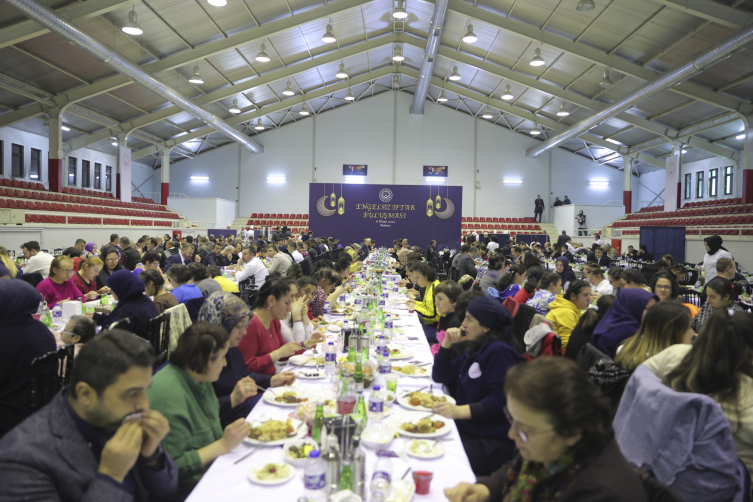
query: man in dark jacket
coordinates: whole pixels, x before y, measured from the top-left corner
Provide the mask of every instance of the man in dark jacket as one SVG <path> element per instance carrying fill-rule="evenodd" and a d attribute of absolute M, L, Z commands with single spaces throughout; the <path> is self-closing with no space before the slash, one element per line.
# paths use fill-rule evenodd
<path fill-rule="evenodd" d="M 0 483 L 3 500 L 71 500 L 91 502 L 132 501 L 172 501 L 177 494 L 178 472 L 176 464 L 160 444 L 171 428 L 163 414 L 150 409 L 146 391 L 152 381 L 153 350 L 150 344 L 131 334 L 116 329 L 96 337 L 85 345 L 77 356 L 69 386 L 57 394 L 49 404 L 17 426 L 0 441 Z M 139 417 L 129 418 L 138 412 Z"/>
<path fill-rule="evenodd" d="M 479 247 L 471 247 L 468 253 L 459 258 L 458 263 L 459 278 L 461 278 L 465 275 L 469 275 L 474 278 L 476 277 L 478 273 L 474 261 L 477 257 L 479 253 Z M 472 285 L 473 281 L 470 281 L 466 284 Z"/>
<path fill-rule="evenodd" d="M 167 258 L 163 272 L 167 272 L 170 267 L 175 264 L 181 264 L 186 265 L 193 261 L 194 248 L 192 244 L 187 243 L 182 245 L 181 251 Z"/>
<path fill-rule="evenodd" d="M 436 252 L 436 240 L 431 240 L 426 250 L 426 256 L 427 262 L 433 266 L 435 258 Z"/>
<path fill-rule="evenodd" d="M 128 270 L 133 271 L 141 259 L 141 255 L 137 249 L 133 247 L 129 238 L 127 237 L 121 237 L 119 241 L 122 253 L 121 254 L 121 265 Z"/>
<path fill-rule="evenodd" d="M 545 208 L 545 205 L 543 199 L 539 196 L 541 195 L 537 195 L 537 197 L 535 201 L 534 220 L 539 219 L 537 221 L 541 222 L 542 215 Z"/>
<path fill-rule="evenodd" d="M 222 254 L 222 245 L 219 243 L 215 243 L 212 251 L 204 257 L 203 263 L 208 266 L 226 267 L 230 265 L 230 261 Z"/>
<path fill-rule="evenodd" d="M 556 199 L 554 203 L 551 205 L 554 207 L 558 207 L 563 205 L 562 201 L 558 198 L 560 197 L 556 197 Z"/>
<path fill-rule="evenodd" d="M 570 200 L 566 194 L 562 203 L 564 205 L 570 205 L 572 204 Z"/>

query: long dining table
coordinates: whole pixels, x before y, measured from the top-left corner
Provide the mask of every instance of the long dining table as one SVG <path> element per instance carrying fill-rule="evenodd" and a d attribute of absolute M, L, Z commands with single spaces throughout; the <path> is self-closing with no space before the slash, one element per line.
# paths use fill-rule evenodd
<path fill-rule="evenodd" d="M 282 446 L 262 447 L 250 456 L 236 464 L 235 462 L 251 451 L 254 446 L 243 443 L 231 452 L 216 459 L 187 499 L 190 502 L 245 502 L 253 500 L 288 502 L 295 501 L 304 494 L 303 468 L 298 466 L 292 480 L 280 485 L 264 486 L 252 483 L 247 476 L 250 469 L 269 462 L 284 463 Z M 446 500 L 443 489 L 456 486 L 460 482 L 475 482 L 476 478 L 472 471 L 454 421 L 449 419 L 443 419 L 451 429 L 441 443 L 446 451 L 440 458 L 429 460 L 406 456 L 405 443 L 411 439 L 398 436 L 386 449 L 395 452 L 399 456 L 393 459 L 393 479 L 400 479 L 408 469 L 433 472 L 430 491 L 427 495 L 413 495 L 413 500 L 426 501 L 439 501 Z M 395 321 L 395 327 L 401 330 L 404 341 L 396 342 L 404 346 L 404 351 L 412 352 L 412 357 L 405 360 L 412 362 L 433 362 L 433 356 L 416 314 L 404 309 L 396 309 L 393 313 L 399 313 L 400 319 Z M 260 399 L 247 417 L 248 422 L 271 419 L 285 420 L 295 408 L 277 406 Z M 429 372 L 425 377 L 399 376 L 397 394 L 433 385 L 435 389 L 443 387 L 432 380 Z M 310 380 L 296 379 L 296 385 L 317 392 L 323 388 L 334 390 L 334 385 L 326 380 Z M 365 500 L 368 500 L 368 486 L 377 457 L 375 450 L 361 446 L 365 453 L 367 486 Z M 415 415 L 426 416 L 426 413 L 411 411 L 394 402 L 390 407 L 390 413 L 398 417 Z M 285 370 L 300 371 L 302 369 L 289 364 Z M 337 320 L 337 316 L 325 316 L 326 321 Z M 365 389 L 364 396 L 368 399 L 370 389 Z M 409 481 L 412 474 L 408 473 L 404 478 Z M 390 417 L 386 416 L 383 420 L 387 424 Z"/>

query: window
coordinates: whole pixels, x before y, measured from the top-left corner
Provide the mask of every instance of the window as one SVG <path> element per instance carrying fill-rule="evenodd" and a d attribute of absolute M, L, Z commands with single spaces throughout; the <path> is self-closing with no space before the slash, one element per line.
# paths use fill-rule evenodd
<path fill-rule="evenodd" d="M 82 187 L 89 188 L 90 186 L 90 161 L 82 160 Z"/>
<path fill-rule="evenodd" d="M 733 190 L 733 166 L 728 166 L 724 168 L 724 185 L 723 189 L 724 195 L 731 195 Z"/>
<path fill-rule="evenodd" d="M 110 166 L 106 166 L 105 185 L 105 190 L 109 192 L 112 190 L 112 179 L 111 181 L 112 175 L 111 176 L 112 171 L 112 167 Z"/>
<path fill-rule="evenodd" d="M 697 181 L 696 198 L 703 198 L 704 196 L 704 175 L 703 171 L 699 171 L 698 173 L 697 171 Z"/>
<path fill-rule="evenodd" d="M 12 157 L 11 176 L 24 178 L 24 147 L 20 145 L 12 144 Z"/>
<path fill-rule="evenodd" d="M 94 172 L 94 189 L 101 189 L 101 164 L 99 163 L 95 163 Z"/>
<path fill-rule="evenodd" d="M 31 151 L 30 174 L 30 179 L 39 180 L 40 169 L 41 165 L 41 151 L 37 149 L 32 148 Z"/>
<path fill-rule="evenodd" d="M 76 186 L 77 158 L 69 157 L 68 178 L 68 186 Z"/>
<path fill-rule="evenodd" d="M 718 168 L 709 170 L 708 189 L 709 193 L 709 197 L 715 197 L 719 194 L 717 193 L 718 185 Z"/>
<path fill-rule="evenodd" d="M 686 174 L 685 175 L 685 186 L 684 197 L 687 201 L 687 199 L 691 199 L 692 195 L 692 177 L 690 173 Z"/>
<path fill-rule="evenodd" d="M 0 175 L 4 175 L 4 142 L 0 140 Z"/>

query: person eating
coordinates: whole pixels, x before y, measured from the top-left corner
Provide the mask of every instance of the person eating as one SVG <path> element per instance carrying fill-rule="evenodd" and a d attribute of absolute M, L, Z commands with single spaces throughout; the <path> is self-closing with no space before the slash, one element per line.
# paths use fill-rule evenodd
<path fill-rule="evenodd" d="M 336 303 L 339 296 L 345 291 L 342 285 L 335 287 L 340 281 L 340 276 L 336 271 L 330 268 L 324 267 L 316 271 L 312 277 L 317 284 L 317 289 L 310 304 L 310 308 L 313 316 L 318 317 L 323 315 L 323 306 L 328 302 L 332 305 Z"/>
<path fill-rule="evenodd" d="M 196 298 L 203 298 L 202 292 L 193 281 L 193 276 L 187 266 L 179 264 L 175 264 L 168 269 L 166 273 L 169 282 L 172 287 L 172 295 L 177 299 L 179 303 L 184 303 L 188 300 Z"/>
<path fill-rule="evenodd" d="M 107 279 L 115 272 L 123 269 L 119 262 L 120 261 L 120 257 L 118 249 L 112 246 L 108 245 L 102 248 L 100 258 L 104 265 L 97 277 L 97 286 L 98 290 L 108 294 L 111 292 L 107 284 Z"/>
<path fill-rule="evenodd" d="M 157 308 L 157 312 L 160 314 L 169 309 L 178 305 L 179 303 L 175 297 L 170 293 L 166 291 L 164 287 L 165 283 L 164 276 L 157 270 L 147 270 L 138 277 L 144 282 L 145 288 L 145 296 L 152 297 L 154 306 Z"/>
<path fill-rule="evenodd" d="M 42 294 L 49 306 L 65 302 L 78 300 L 84 302 L 98 298 L 97 292 L 89 292 L 84 296 L 71 279 L 74 273 L 72 259 L 66 256 L 62 255 L 53 259 L 50 268 L 49 276 L 41 281 L 37 286 L 37 290 Z"/>
<path fill-rule="evenodd" d="M 426 263 L 420 262 L 413 269 L 413 277 L 419 287 L 424 289 L 423 297 L 421 301 L 409 300 L 405 304 L 410 308 L 414 308 L 419 317 L 424 332 L 430 345 L 437 342 L 436 333 L 440 315 L 437 309 L 434 296 L 435 287 L 440 283 L 437 278 L 437 274 L 433 267 Z"/>
<path fill-rule="evenodd" d="M 736 301 L 742 292 L 741 286 L 722 277 L 716 277 L 706 284 L 705 292 L 707 296 L 706 301 L 700 308 L 700 310 L 693 320 L 693 329 L 698 332 L 715 310 L 722 310 L 743 311 L 742 307 Z"/>
<path fill-rule="evenodd" d="M 552 322 L 554 330 L 560 338 L 562 345 L 563 354 L 565 351 L 572 331 L 577 324 L 583 310 L 587 309 L 591 300 L 591 292 L 589 283 L 582 280 L 574 280 L 569 286 L 563 295 L 557 295 L 553 301 L 549 304 L 549 311 L 546 315 L 546 319 Z"/>
<path fill-rule="evenodd" d="M 93 313 L 93 320 L 105 330 L 114 323 L 125 319 L 129 319 L 129 324 L 121 327 L 133 333 L 144 335 L 149 321 L 158 316 L 157 309 L 152 301 L 144 294 L 145 286 L 143 282 L 135 277 L 132 272 L 124 269 L 112 274 L 108 279 L 108 286 L 112 291 L 113 296 L 117 303 L 113 310 L 109 314 Z"/>
<path fill-rule="evenodd" d="M 99 289 L 97 283 L 97 279 L 104 265 L 101 259 L 94 255 L 79 262 L 78 271 L 73 275 L 72 280 L 78 289 L 85 295 L 91 292 L 97 293 L 98 295 L 106 293 L 108 290 L 104 288 Z"/>

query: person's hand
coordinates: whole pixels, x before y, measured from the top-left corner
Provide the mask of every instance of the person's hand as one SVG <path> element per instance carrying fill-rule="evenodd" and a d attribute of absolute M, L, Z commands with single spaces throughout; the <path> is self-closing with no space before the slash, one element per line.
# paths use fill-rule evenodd
<path fill-rule="evenodd" d="M 460 483 L 460 484 L 452 488 L 446 488 L 444 491 L 445 495 L 450 502 L 483 502 L 490 497 L 490 491 L 485 485 L 479 484 Z"/>
<path fill-rule="evenodd" d="M 415 301 L 413 300 L 409 300 L 406 302 L 406 306 L 411 309 L 415 307 Z"/>
<path fill-rule="evenodd" d="M 225 449 L 225 453 L 227 453 L 239 446 L 248 435 L 250 431 L 250 425 L 244 418 L 240 418 L 227 426 L 224 430 L 223 436 L 220 440 Z"/>
<path fill-rule="evenodd" d="M 302 309 L 305 305 L 304 301 L 303 303 L 304 298 L 298 298 L 292 302 L 291 307 L 292 318 L 294 322 L 301 321 Z"/>
<path fill-rule="evenodd" d="M 111 289 L 109 287 L 105 286 L 106 287 L 101 288 L 98 290 L 98 294 L 109 294 L 111 293 Z"/>
<path fill-rule="evenodd" d="M 449 402 L 438 402 L 433 408 L 434 412 L 446 418 L 453 419 L 459 418 L 456 412 L 458 407 L 458 406 Z"/>
<path fill-rule="evenodd" d="M 319 343 L 321 343 L 325 341 L 325 339 L 323 335 L 317 331 L 316 331 L 314 332 L 313 332 L 309 339 L 304 343 L 304 347 L 305 346 L 310 348 Z"/>
<path fill-rule="evenodd" d="M 84 295 L 87 300 L 96 300 L 98 297 L 99 299 L 99 294 L 95 291 L 90 291 Z"/>
<path fill-rule="evenodd" d="M 97 472 L 110 477 L 120 483 L 122 483 L 125 477 L 135 464 L 139 456 L 143 440 L 143 430 L 141 426 L 138 422 L 127 422 L 119 427 L 111 439 L 106 442 L 101 453 L 100 463 Z"/>
<path fill-rule="evenodd" d="M 296 379 L 296 375 L 292 372 L 286 371 L 275 375 L 272 377 L 270 383 L 271 387 L 277 387 L 289 385 L 293 384 Z"/>
<path fill-rule="evenodd" d="M 419 292 L 415 290 L 412 289 L 407 291 L 407 296 L 414 299 L 419 295 Z"/>
<path fill-rule="evenodd" d="M 310 320 L 310 321 L 313 325 L 315 330 L 318 326 L 320 322 L 317 318 L 315 318 Z"/>
<path fill-rule="evenodd" d="M 407 281 L 406 280 L 402 280 L 398 282 L 398 286 L 401 287 L 405 287 L 407 283 Z"/>
<path fill-rule="evenodd" d="M 292 356 L 297 352 L 303 350 L 303 348 L 300 343 L 294 342 L 288 342 L 275 351 L 279 355 L 278 360 L 283 358 Z"/>
<path fill-rule="evenodd" d="M 230 396 L 231 402 L 231 407 L 234 408 L 241 404 L 250 397 L 257 395 L 258 392 L 256 382 L 248 376 L 246 376 L 237 382 Z"/>
<path fill-rule="evenodd" d="M 168 420 L 160 412 L 150 409 L 143 412 L 140 424 L 143 431 L 143 437 L 141 449 L 141 455 L 145 457 L 150 457 L 155 454 L 161 442 L 171 429 Z"/>
<path fill-rule="evenodd" d="M 66 302 L 71 301 L 70 297 L 65 299 L 59 300 L 57 301 L 58 305 L 60 305 Z"/>
<path fill-rule="evenodd" d="M 451 348 L 453 345 L 462 341 L 462 332 L 461 328 L 450 328 L 446 330 L 444 339 L 442 342 L 441 346 L 445 348 Z"/>
<path fill-rule="evenodd" d="M 591 297 L 593 300 L 597 300 L 600 298 L 601 294 L 595 291 L 592 291 L 591 293 Z"/>

